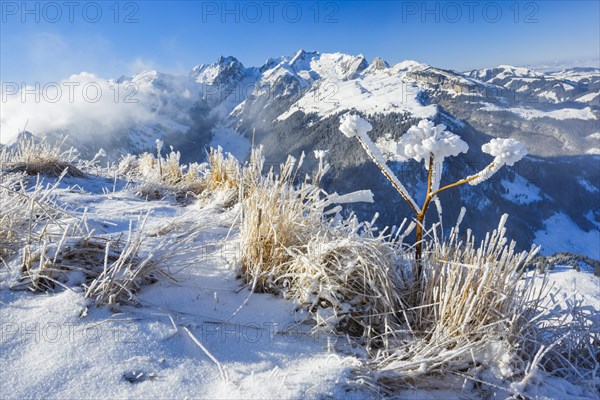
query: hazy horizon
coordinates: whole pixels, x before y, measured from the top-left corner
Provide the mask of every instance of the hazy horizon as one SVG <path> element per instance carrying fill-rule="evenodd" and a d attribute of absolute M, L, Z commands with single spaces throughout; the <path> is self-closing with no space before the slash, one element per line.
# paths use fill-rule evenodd
<path fill-rule="evenodd" d="M 378 56 L 393 64 L 405 60 L 413 60 L 442 68 L 464 71 L 506 64 L 518 66 L 565 64 L 576 66 L 600 66 L 599 2 L 540 1 L 536 2 L 355 2 L 206 2 L 118 2 L 114 3 L 84 2 L 51 2 L 2 2 L 0 31 L 3 47 L 0 51 L 0 81 L 41 82 L 60 80 L 83 71 L 107 78 L 115 78 L 147 70 L 154 70 L 174 74 L 187 74 L 194 65 L 212 63 L 221 55 L 235 57 L 246 66 L 261 66 L 267 58 L 291 54 L 300 49 L 330 53 L 363 54 L 369 61 Z"/>

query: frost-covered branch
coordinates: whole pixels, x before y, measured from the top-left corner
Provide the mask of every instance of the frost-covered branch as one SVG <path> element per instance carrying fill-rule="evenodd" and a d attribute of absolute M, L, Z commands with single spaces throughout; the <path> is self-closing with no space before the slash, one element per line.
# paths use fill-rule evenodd
<path fill-rule="evenodd" d="M 404 186 L 397 178 L 387 165 L 381 152 L 366 133 L 372 130 L 372 125 L 367 121 L 356 115 L 347 114 L 341 117 L 340 130 L 347 138 L 357 137 L 357 138 L 368 155 L 379 168 L 383 174 L 392 184 L 400 194 L 409 204 L 415 213 L 419 214 L 421 210 Z"/>
<path fill-rule="evenodd" d="M 465 179 L 468 180 L 470 185 L 477 185 L 488 179 L 505 165 L 511 166 L 523 158 L 527 154 L 527 150 L 523 144 L 511 138 L 506 139 L 500 138 L 495 138 L 482 146 L 482 151 L 495 157 L 491 164 L 476 174 Z"/>
<path fill-rule="evenodd" d="M 441 205 L 437 196 L 442 191 L 468 183 L 474 185 L 482 182 L 490 177 L 504 165 L 511 166 L 527 154 L 525 147 L 515 139 L 494 139 L 481 147 L 483 151 L 494 156 L 494 160 L 488 166 L 478 173 L 440 188 L 444 159 L 451 156 L 455 156 L 468 151 L 468 144 L 457 135 L 446 130 L 446 126 L 442 124 L 436 125 L 431 121 L 423 120 L 411 128 L 397 141 L 392 140 L 390 135 L 379 140 L 376 147 L 367 134 L 372 128 L 370 123 L 356 115 L 347 115 L 341 118 L 340 129 L 348 138 L 357 137 L 365 150 L 386 177 L 409 204 L 416 215 L 416 242 L 415 247 L 417 260 L 421 260 L 423 235 L 425 216 L 431 201 L 435 203 L 441 216 Z M 426 194 L 422 207 L 418 207 L 402 184 L 387 166 L 382 151 L 392 159 L 399 161 L 406 161 L 413 159 L 418 162 L 423 162 L 428 173 Z M 421 266 L 419 262 L 417 270 L 417 281 L 421 275 Z"/>

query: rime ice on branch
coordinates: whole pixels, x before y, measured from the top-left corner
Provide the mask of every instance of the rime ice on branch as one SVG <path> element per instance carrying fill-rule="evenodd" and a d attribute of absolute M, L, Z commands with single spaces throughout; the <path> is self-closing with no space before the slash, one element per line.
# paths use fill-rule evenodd
<path fill-rule="evenodd" d="M 382 173 L 392 184 L 400 194 L 409 204 L 415 213 L 419 213 L 420 209 L 401 182 L 397 178 L 387 165 L 383 156 L 380 151 L 371 140 L 367 134 L 372 129 L 372 125 L 367 121 L 357 115 L 347 114 L 341 117 L 340 130 L 347 138 L 357 137 L 362 146 L 366 152 L 373 161 L 380 169 Z"/>
<path fill-rule="evenodd" d="M 436 125 L 432 122 L 428 120 L 421 120 L 417 126 L 412 126 L 400 139 L 396 144 L 395 154 L 399 160 L 406 161 L 412 158 L 418 162 L 423 161 L 426 169 L 429 170 L 430 164 L 433 165 L 432 179 L 431 184 L 431 191 L 435 191 L 439 189 L 441 179 L 442 167 L 444 159 L 451 156 L 456 156 L 461 153 L 466 153 L 468 150 L 468 145 L 457 135 L 445 130 L 446 126 L 442 124 Z"/>
<path fill-rule="evenodd" d="M 511 166 L 528 154 L 524 145 L 517 141 L 511 138 L 506 139 L 496 138 L 487 143 L 482 146 L 482 151 L 495 157 L 491 164 L 483 170 L 474 175 L 467 178 L 470 185 L 476 185 L 488 179 L 504 165 Z"/>
<path fill-rule="evenodd" d="M 446 126 L 442 124 L 436 125 L 430 120 L 421 120 L 416 126 L 412 126 L 398 141 L 391 140 L 389 136 L 378 141 L 379 148 L 373 143 L 367 134 L 372 128 L 371 123 L 356 115 L 347 114 L 341 117 L 339 130 L 348 138 L 357 137 L 364 149 L 385 176 L 408 203 L 416 215 L 417 222 L 416 237 L 416 259 L 421 260 L 424 221 L 425 215 L 429 205 L 432 200 L 437 202 L 437 195 L 444 190 L 467 183 L 477 185 L 490 177 L 504 165 L 511 166 L 527 154 L 525 147 L 515 139 L 493 139 L 488 143 L 482 146 L 482 151 L 495 157 L 491 164 L 476 174 L 440 188 L 441 176 L 444 158 L 468 152 L 468 145 L 457 135 L 446 130 Z M 423 161 L 425 167 L 428 171 L 427 190 L 423 205 L 419 208 L 406 189 L 388 167 L 382 154 L 381 149 L 395 160 L 406 161 L 413 159 L 418 162 Z M 417 278 L 421 279 L 419 271 Z"/>
<path fill-rule="evenodd" d="M 451 156 L 456 156 L 461 153 L 466 153 L 468 150 L 468 145 L 457 135 L 445 130 L 446 126 L 442 124 L 436 125 L 432 122 L 428 120 L 421 120 L 417 126 L 412 126 L 400 139 L 397 143 L 396 154 L 402 159 L 407 160 L 411 158 L 418 162 L 423 161 L 427 161 L 432 154 L 436 160 L 441 161 L 445 158 Z"/>

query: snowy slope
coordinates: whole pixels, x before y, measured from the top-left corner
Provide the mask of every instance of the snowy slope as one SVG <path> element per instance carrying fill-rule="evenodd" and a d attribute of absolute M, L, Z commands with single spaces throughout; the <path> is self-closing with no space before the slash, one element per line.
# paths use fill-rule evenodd
<path fill-rule="evenodd" d="M 490 84 L 509 89 L 522 94 L 521 98 L 526 102 L 542 104 L 546 103 L 559 104 L 564 102 L 575 101 L 585 103 L 591 102 L 596 98 L 600 81 L 600 68 L 574 68 L 551 72 L 541 73 L 527 68 L 502 65 L 497 67 L 471 71 L 469 76 Z"/>
<path fill-rule="evenodd" d="M 58 290 L 44 294 L 9 290 L 11 272 L 5 268 L 0 268 L 0 388 L 1 398 L 180 398 L 299 398 L 348 397 L 344 387 L 350 380 L 350 368 L 357 365 L 356 358 L 335 354 L 335 337 L 307 335 L 309 327 L 301 323 L 303 315 L 294 313 L 294 304 L 269 295 L 250 294 L 249 289 L 241 286 L 229 264 L 237 245 L 235 231 L 227 237 L 238 208 L 223 212 L 218 200 L 183 208 L 171 200 L 148 202 L 126 192 L 102 194 L 102 186 L 112 190 L 111 180 L 66 180 L 58 194 L 59 201 L 78 219 L 87 208 L 88 224 L 99 227 L 99 233 L 114 236 L 127 230 L 129 219 L 151 212 L 146 228 L 150 233 L 174 224 L 170 236 L 195 231 L 199 236 L 195 252 L 179 257 L 167 268 L 174 279 L 161 281 L 145 289 L 139 297 L 141 307 L 122 307 L 118 314 L 91 306 L 80 289 Z M 71 191 L 67 186 L 78 185 L 82 190 Z M 207 349 L 199 347 L 186 329 Z M 223 376 L 215 359 L 223 366 Z"/>
<path fill-rule="evenodd" d="M 344 111 L 353 109 L 366 114 L 375 113 L 388 114 L 393 112 L 400 113 L 408 113 L 418 118 L 432 118 L 437 112 L 436 105 L 423 105 L 418 98 L 419 90 L 417 86 L 408 82 L 403 78 L 403 74 L 385 69 L 375 69 L 359 75 L 353 79 L 348 79 L 348 73 L 332 73 L 320 75 L 322 77 L 318 84 L 313 86 L 303 97 L 291 106 L 289 110 L 278 117 L 279 120 L 284 120 L 297 111 L 301 111 L 305 113 L 315 113 L 324 118 Z M 322 60 L 311 64 L 313 69 L 319 71 L 322 67 Z"/>
<path fill-rule="evenodd" d="M 544 228 L 536 232 L 535 242 L 541 245 L 543 254 L 549 254 L 553 252 L 571 252 L 583 254 L 600 261 L 600 231 L 595 229 L 584 231 L 568 216 L 562 213 L 556 213 L 545 221 Z"/>
<path fill-rule="evenodd" d="M 524 107 L 509 107 L 505 108 L 494 105 L 493 104 L 485 103 L 481 109 L 487 111 L 495 112 L 506 111 L 516 114 L 522 118 L 528 120 L 543 118 L 549 118 L 559 120 L 577 119 L 578 120 L 597 120 L 596 116 L 589 107 L 581 108 L 583 109 L 563 108 L 557 110 L 545 111 Z"/>
<path fill-rule="evenodd" d="M 360 399 L 375 397 L 357 378 L 360 352 L 352 356 L 346 338 L 323 334 L 309 335 L 310 325 L 303 323 L 304 315 L 296 311 L 294 304 L 271 295 L 253 294 L 236 279 L 231 264 L 235 259 L 238 242 L 235 220 L 240 208 L 224 209 L 219 196 L 183 207 L 172 198 L 149 202 L 134 195 L 122 181 L 116 184 L 110 179 L 91 177 L 87 179 L 68 178 L 60 185 L 57 199 L 74 220 L 87 215 L 88 225 L 97 229 L 97 235 L 116 236 L 127 231 L 129 221 L 139 225 L 139 216 L 151 212 L 145 230 L 161 237 L 195 234 L 197 238 L 190 252 L 181 255 L 165 266 L 172 277 L 143 288 L 138 297 L 139 307 L 122 306 L 117 313 L 92 306 L 77 286 L 41 294 L 8 289 L 18 274 L 18 260 L 10 264 L 12 269 L 0 268 L 0 383 L 0 398 L 11 398 L 270 398 Z M 575 286 L 587 305 L 598 305 L 598 277 L 558 267 L 550 276 L 560 294 L 569 295 Z M 531 385 L 527 392 L 533 397 L 548 399 L 588 399 L 589 393 L 556 377 Z M 463 390 L 435 389 L 436 381 L 431 379 L 431 388 L 405 389 L 398 394 L 401 398 L 456 399 L 474 396 Z M 490 388 L 488 392 L 501 397 L 507 393 Z"/>

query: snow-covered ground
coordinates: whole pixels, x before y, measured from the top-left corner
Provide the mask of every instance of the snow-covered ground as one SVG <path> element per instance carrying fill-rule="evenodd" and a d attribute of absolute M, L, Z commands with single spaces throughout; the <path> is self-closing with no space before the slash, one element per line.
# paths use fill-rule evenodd
<path fill-rule="evenodd" d="M 123 306 L 115 313 L 92 305 L 80 288 L 60 289 L 42 294 L 9 289 L 19 271 L 18 259 L 0 271 L 0 398 L 371 398 L 375 394 L 358 384 L 355 372 L 361 364 L 359 351 L 353 352 L 347 339 L 324 334 L 309 334 L 311 326 L 303 322 L 304 316 L 293 303 L 269 294 L 254 294 L 236 278 L 235 264 L 238 236 L 235 221 L 239 211 L 238 205 L 226 210 L 218 196 L 184 206 L 170 197 L 157 201 L 146 201 L 109 179 L 89 177 L 64 179 L 57 192 L 59 202 L 76 220 L 86 213 L 87 223 L 101 235 L 115 236 L 127 232 L 130 220 L 138 223 L 140 215 L 150 213 L 144 230 L 158 237 L 196 235 L 193 253 L 178 255 L 166 268 L 172 277 L 143 288 L 138 297 L 139 307 Z M 588 272 L 559 267 L 549 274 L 557 289 L 571 295 L 574 287 L 587 303 L 600 310 L 599 279 Z M 591 398 L 589 393 L 556 377 L 540 383 L 527 392 L 540 398 L 555 399 Z M 436 390 L 433 381 L 431 389 L 421 388 L 398 393 L 403 398 L 435 399 L 478 398 L 478 394 L 465 391 Z M 507 393 L 498 391 L 494 398 L 507 398 Z"/>
<path fill-rule="evenodd" d="M 565 108 L 549 111 L 545 111 L 523 107 L 514 107 L 508 108 L 500 107 L 496 105 L 488 103 L 482 103 L 481 111 L 482 110 L 495 112 L 506 111 L 519 115 L 522 119 L 531 120 L 539 118 L 549 118 L 559 120 L 575 119 L 588 120 L 593 120 L 597 119 L 589 106 L 581 109 Z"/>
<path fill-rule="evenodd" d="M 512 182 L 506 179 L 502 179 L 501 184 L 506 191 L 507 192 L 501 194 L 502 197 L 517 204 L 528 204 L 540 201 L 542 200 L 541 191 L 537 186 L 529 182 L 519 175 L 516 175 L 514 180 Z"/>
<path fill-rule="evenodd" d="M 167 268 L 174 280 L 164 280 L 145 288 L 139 297 L 140 307 L 124 306 L 118 314 L 91 305 L 81 289 L 59 290 L 43 294 L 10 290 L 11 273 L 4 267 L 0 271 L 0 398 L 255 398 L 296 398 L 353 397 L 346 389 L 352 366 L 358 363 L 357 359 L 336 354 L 333 337 L 308 335 L 309 325 L 302 324 L 303 314 L 294 312 L 295 304 L 267 294 L 253 294 L 237 280 L 229 262 L 236 253 L 236 231 L 229 232 L 239 208 L 222 211 L 215 201 L 182 207 L 173 200 L 148 202 L 128 192 L 102 194 L 101 186 L 112 189 L 112 182 L 103 180 L 69 179 L 58 192 L 60 202 L 79 218 L 86 208 L 88 225 L 99 227 L 99 233 L 111 235 L 127 232 L 129 219 L 137 220 L 137 216 L 150 212 L 146 227 L 146 232 L 157 232 L 173 224 L 172 236 L 192 231 L 199 235 L 195 254 L 178 257 Z M 72 185 L 79 185 L 83 191 L 67 189 Z M 195 341 L 200 341 L 205 351 Z"/>
<path fill-rule="evenodd" d="M 556 213 L 546 220 L 544 228 L 536 232 L 535 243 L 542 245 L 542 254 L 550 254 L 553 252 L 569 252 L 580 253 L 597 260 L 600 260 L 600 231 L 596 230 L 584 231 L 567 215 L 563 213 Z"/>
<path fill-rule="evenodd" d="M 243 161 L 246 156 L 250 153 L 251 143 L 247 138 L 239 133 L 234 128 L 219 125 L 212 129 L 212 139 L 210 143 L 210 147 L 215 149 L 219 146 L 225 149 L 240 161 Z"/>

